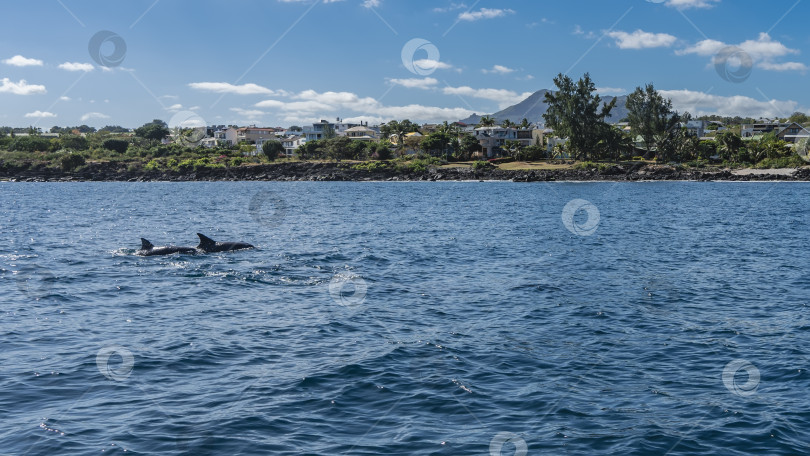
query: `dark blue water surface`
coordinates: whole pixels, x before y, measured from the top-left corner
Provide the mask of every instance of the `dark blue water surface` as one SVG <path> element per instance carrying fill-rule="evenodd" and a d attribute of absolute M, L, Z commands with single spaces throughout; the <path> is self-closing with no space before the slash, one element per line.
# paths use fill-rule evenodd
<path fill-rule="evenodd" d="M 810 295 L 810 184 L 802 183 L 305 183 L 1 183 L 0 296 L 0 455 L 102 454 L 521 455 L 564 454 L 683 455 L 810 454 L 810 321 L 807 314 Z M 258 249 L 202 255 L 134 256 L 142 236 L 157 244 L 197 245 L 196 231 L 218 240 L 247 241 Z"/>

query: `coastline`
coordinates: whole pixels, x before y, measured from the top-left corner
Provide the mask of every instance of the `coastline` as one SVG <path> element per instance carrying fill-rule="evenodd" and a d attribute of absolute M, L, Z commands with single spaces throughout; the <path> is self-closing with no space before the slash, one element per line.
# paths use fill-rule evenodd
<path fill-rule="evenodd" d="M 294 162 L 254 165 L 228 168 L 207 168 L 185 171 L 163 171 L 131 170 L 110 162 L 88 164 L 77 171 L 65 171 L 45 166 L 15 172 L 7 169 L 0 171 L 0 180 L 14 182 L 64 182 L 83 181 L 106 182 L 147 182 L 151 181 L 172 182 L 203 181 L 485 181 L 550 182 L 554 181 L 577 182 L 601 181 L 616 182 L 651 181 L 810 181 L 810 168 L 746 170 L 714 170 L 682 169 L 664 165 L 634 164 L 630 166 L 614 165 L 602 170 L 593 169 L 505 170 L 496 168 L 474 170 L 469 167 L 442 167 L 430 168 L 424 171 L 362 170 L 353 168 L 353 163 L 326 163 Z"/>

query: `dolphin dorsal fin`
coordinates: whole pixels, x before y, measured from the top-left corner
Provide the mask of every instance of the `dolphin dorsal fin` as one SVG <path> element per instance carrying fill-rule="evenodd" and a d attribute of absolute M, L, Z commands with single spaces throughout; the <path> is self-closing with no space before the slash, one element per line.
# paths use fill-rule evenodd
<path fill-rule="evenodd" d="M 142 238 L 141 237 L 142 247 L 141 245 L 141 250 L 149 250 L 153 248 L 154 246 L 151 242 L 146 239 Z"/>
<path fill-rule="evenodd" d="M 200 243 L 197 247 L 204 250 L 210 248 L 211 248 L 215 246 L 216 242 L 210 238 L 200 233 L 196 233 L 200 239 Z"/>

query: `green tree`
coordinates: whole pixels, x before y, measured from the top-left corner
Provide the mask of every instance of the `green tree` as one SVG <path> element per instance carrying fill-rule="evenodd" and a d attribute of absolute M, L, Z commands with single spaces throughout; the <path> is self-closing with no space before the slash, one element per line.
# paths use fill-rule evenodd
<path fill-rule="evenodd" d="M 546 92 L 545 101 L 548 105 L 548 111 L 543 115 L 547 126 L 553 129 L 559 137 L 568 137 L 567 148 L 576 159 L 588 159 L 593 153 L 602 135 L 610 128 L 605 120 L 609 115 L 616 102 L 615 98 L 609 103 L 602 103 L 601 97 L 596 94 L 596 87 L 587 72 L 576 84 L 569 76 L 560 74 L 553 80 L 558 90 L 554 92 Z"/>
<path fill-rule="evenodd" d="M 743 142 L 740 136 L 730 131 L 726 131 L 716 134 L 715 141 L 717 144 L 717 150 L 722 158 L 727 161 L 737 161 L 739 152 L 743 145 Z"/>
<path fill-rule="evenodd" d="M 98 130 L 100 132 L 121 133 L 125 133 L 129 132 L 129 129 L 120 126 L 114 125 L 116 126 L 105 126 Z"/>
<path fill-rule="evenodd" d="M 516 124 L 510 120 L 509 119 L 505 119 L 501 124 L 501 127 L 506 128 L 512 128 L 516 126 Z"/>
<path fill-rule="evenodd" d="M 480 118 L 478 125 L 477 123 L 477 127 L 490 127 L 495 126 L 496 122 L 495 118 L 486 115 Z"/>
<path fill-rule="evenodd" d="M 463 160 L 469 160 L 473 154 L 481 151 L 480 142 L 473 135 L 469 134 L 462 134 L 460 138 L 460 142 L 458 150 L 458 159 Z"/>
<path fill-rule="evenodd" d="M 677 126 L 670 129 L 662 135 L 657 137 L 657 159 L 664 162 L 675 161 L 683 162 L 692 160 L 699 154 L 699 139 L 696 135 L 691 133 L 685 127 Z M 690 117 L 687 112 L 684 117 L 687 121 Z"/>
<path fill-rule="evenodd" d="M 154 143 L 160 141 L 171 133 L 165 121 L 156 119 L 151 122 L 143 125 L 135 130 L 135 136 L 148 140 Z"/>
<path fill-rule="evenodd" d="M 520 129 L 525 130 L 531 129 L 531 124 L 528 120 L 527 118 L 523 118 L 521 122 L 518 126 Z"/>
<path fill-rule="evenodd" d="M 370 148 L 372 158 L 380 160 L 389 160 L 392 156 L 391 146 L 392 146 L 390 142 L 386 140 L 382 140 L 378 142 L 373 144 Z"/>
<path fill-rule="evenodd" d="M 502 148 L 506 152 L 508 156 L 515 158 L 518 156 L 522 148 L 520 142 L 516 140 L 506 140 Z"/>
<path fill-rule="evenodd" d="M 53 143 L 49 139 L 38 136 L 17 136 L 8 144 L 8 149 L 12 151 L 38 152 L 46 152 L 52 150 Z"/>
<path fill-rule="evenodd" d="M 617 128 L 610 126 L 607 131 L 602 134 L 598 144 L 599 158 L 602 158 L 617 161 L 623 156 L 631 154 L 634 148 L 632 138 Z"/>
<path fill-rule="evenodd" d="M 85 158 L 81 155 L 75 153 L 71 153 L 62 157 L 60 161 L 60 164 L 63 171 L 71 171 L 82 165 L 86 164 Z"/>
<path fill-rule="evenodd" d="M 656 143 L 667 137 L 671 129 L 677 126 L 680 121 L 678 114 L 672 110 L 671 100 L 665 99 L 657 92 L 652 84 L 647 84 L 644 88 L 638 87 L 627 98 L 626 107 L 628 111 L 628 121 L 634 134 L 642 136 L 647 152 L 651 152 Z"/>
<path fill-rule="evenodd" d="M 70 149 L 79 151 L 89 149 L 88 140 L 84 137 L 69 133 L 59 137 L 57 141 L 59 147 L 66 149 Z"/>
<path fill-rule="evenodd" d="M 383 125 L 380 130 L 383 136 L 387 139 L 393 136 L 395 139 L 395 143 L 401 152 L 405 145 L 405 136 L 409 133 L 418 131 L 418 126 L 407 119 L 401 121 L 393 120 Z"/>
<path fill-rule="evenodd" d="M 102 146 L 104 149 L 114 151 L 122 154 L 126 152 L 129 146 L 129 142 L 125 140 L 119 139 L 114 139 L 110 138 L 112 139 L 107 139 L 102 142 Z"/>
<path fill-rule="evenodd" d="M 266 140 L 262 145 L 262 151 L 269 161 L 273 161 L 277 158 L 285 151 L 283 144 L 279 141 L 275 140 Z"/>
<path fill-rule="evenodd" d="M 311 141 L 308 141 L 298 147 L 295 152 L 298 157 L 304 160 L 316 159 L 320 159 L 325 158 L 325 150 L 323 146 L 324 140 L 315 140 Z"/>
<path fill-rule="evenodd" d="M 795 122 L 801 125 L 804 125 L 810 123 L 810 116 L 809 116 L 802 112 L 794 112 L 788 119 L 789 122 Z"/>
<path fill-rule="evenodd" d="M 352 144 L 354 141 L 345 136 L 341 136 L 325 140 L 323 140 L 327 158 L 339 161 L 343 159 L 352 159 L 353 155 L 356 151 Z"/>

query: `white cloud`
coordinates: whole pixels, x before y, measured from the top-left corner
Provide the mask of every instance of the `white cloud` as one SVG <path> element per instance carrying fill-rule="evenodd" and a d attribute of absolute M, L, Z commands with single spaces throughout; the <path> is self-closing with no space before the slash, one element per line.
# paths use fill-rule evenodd
<path fill-rule="evenodd" d="M 752 64 L 765 70 L 776 71 L 807 71 L 806 65 L 798 62 L 774 62 L 774 59 L 793 54 L 799 54 L 798 50 L 789 48 L 780 42 L 774 40 L 766 33 L 760 33 L 756 40 L 747 40 L 735 45 L 731 45 L 720 41 L 708 39 L 699 42 L 692 46 L 676 51 L 676 55 L 686 55 L 693 54 L 705 57 L 712 57 L 712 65 L 733 59 L 739 59 L 744 64 Z M 732 49 L 729 55 L 724 55 L 721 51 L 734 46 L 743 52 L 736 56 Z"/>
<path fill-rule="evenodd" d="M 773 71 L 805 71 L 808 69 L 806 65 L 802 63 L 798 62 L 788 62 L 780 63 L 764 62 L 760 62 L 757 66 L 763 69 Z"/>
<path fill-rule="evenodd" d="M 509 14 L 514 14 L 516 11 L 509 9 L 497 9 L 481 8 L 480 10 L 475 12 L 469 11 L 462 13 L 458 16 L 458 20 L 469 21 L 475 21 L 483 19 L 489 19 L 501 17 L 505 16 Z"/>
<path fill-rule="evenodd" d="M 752 117 L 756 118 L 763 117 L 782 117 L 787 116 L 796 111 L 800 105 L 796 102 L 791 100 L 784 101 L 776 100 L 764 101 L 745 96 L 721 96 L 683 89 L 685 90 L 659 90 L 662 96 L 671 99 L 675 109 L 681 112 L 688 111 L 693 115 L 704 115 L 715 114 L 731 116 Z"/>
<path fill-rule="evenodd" d="M 376 8 L 380 6 L 381 2 L 381 0 L 364 0 L 362 4 L 363 7 L 368 8 Z"/>
<path fill-rule="evenodd" d="M 613 31 L 606 34 L 610 37 L 614 38 L 617 45 L 620 49 L 640 49 L 662 47 L 671 47 L 676 41 L 677 37 L 664 33 L 652 33 L 643 31 L 639 29 L 631 33 L 620 31 Z"/>
<path fill-rule="evenodd" d="M 24 114 L 24 117 L 29 118 L 52 118 L 57 117 L 56 114 L 49 112 L 45 112 L 37 110 L 33 112 Z"/>
<path fill-rule="evenodd" d="M 575 25 L 573 33 L 575 35 L 581 35 L 585 37 L 583 38 L 590 39 L 596 38 L 596 34 L 594 32 L 588 31 L 589 32 L 584 31 L 580 25 Z"/>
<path fill-rule="evenodd" d="M 501 74 L 506 74 L 514 72 L 515 70 L 502 65 L 496 65 L 498 64 L 494 65 L 492 69 L 483 69 L 482 72 L 486 74 L 492 73 Z"/>
<path fill-rule="evenodd" d="M 453 65 L 438 60 L 428 59 L 418 59 L 413 62 L 414 67 L 419 68 L 437 70 L 445 70 L 454 69 Z"/>
<path fill-rule="evenodd" d="M 445 7 L 437 7 L 433 9 L 433 12 L 440 13 L 444 13 L 460 9 L 466 9 L 467 7 L 468 6 L 464 3 L 451 3 L 449 6 Z"/>
<path fill-rule="evenodd" d="M 668 0 L 666 3 L 667 6 L 674 7 L 678 9 L 703 8 L 709 8 L 720 2 L 722 0 Z"/>
<path fill-rule="evenodd" d="M 438 80 L 434 78 L 427 77 L 425 78 L 418 78 L 396 79 L 388 79 L 389 82 L 395 85 L 399 85 L 407 88 L 411 88 L 428 89 L 438 84 Z"/>
<path fill-rule="evenodd" d="M 427 106 L 414 104 L 403 106 L 387 106 L 371 97 L 362 97 L 350 92 L 324 92 L 320 93 L 313 90 L 306 90 L 291 97 L 293 101 L 284 101 L 272 99 L 262 101 L 254 105 L 258 108 L 270 108 L 281 112 L 284 121 L 293 122 L 305 122 L 351 113 L 356 113 L 369 119 L 384 120 L 409 118 L 414 121 L 429 122 L 447 120 L 455 120 L 466 117 L 472 114 L 471 110 L 460 108 L 447 108 Z"/>
<path fill-rule="evenodd" d="M 264 111 L 258 110 L 251 110 L 240 108 L 230 108 L 230 110 L 237 113 L 242 116 L 246 118 L 252 119 L 256 119 L 266 114 Z"/>
<path fill-rule="evenodd" d="M 107 115 L 102 113 L 96 112 L 89 112 L 81 116 L 80 120 L 84 122 L 93 119 L 108 119 L 111 117 Z"/>
<path fill-rule="evenodd" d="M 602 87 L 597 87 L 596 92 L 601 95 L 624 95 L 628 93 L 626 89 L 622 88 Z"/>
<path fill-rule="evenodd" d="M 69 71 L 80 71 L 89 72 L 94 70 L 94 66 L 88 63 L 70 62 L 66 62 L 59 65 L 58 64 L 58 68 L 63 69 Z"/>
<path fill-rule="evenodd" d="M 12 82 L 9 78 L 2 78 L 0 81 L 0 93 L 8 93 L 20 95 L 43 94 L 47 92 L 44 85 L 34 85 L 28 84 L 25 80 L 21 80 L 17 83 Z"/>
<path fill-rule="evenodd" d="M 182 104 L 177 103 L 165 108 L 167 112 L 178 112 L 184 110 L 184 108 Z"/>
<path fill-rule="evenodd" d="M 192 89 L 217 93 L 226 93 L 244 95 L 253 95 L 257 94 L 266 95 L 278 95 L 279 93 L 270 89 L 251 83 L 239 85 L 236 85 L 224 82 L 199 82 L 188 84 Z"/>
<path fill-rule="evenodd" d="M 530 96 L 532 92 L 517 93 L 511 90 L 486 88 L 484 89 L 476 89 L 466 86 L 460 87 L 447 87 L 443 88 L 443 93 L 447 95 L 457 95 L 463 97 L 471 97 L 495 101 L 501 110 L 502 109 L 518 103 L 524 100 Z"/>
<path fill-rule="evenodd" d="M 12 57 L 4 60 L 2 62 L 8 65 L 20 67 L 31 66 L 43 66 L 43 61 L 39 59 L 27 58 L 21 55 L 16 55 Z"/>
<path fill-rule="evenodd" d="M 67 96 L 62 96 L 58 99 L 61 101 L 71 101 L 71 98 Z"/>

